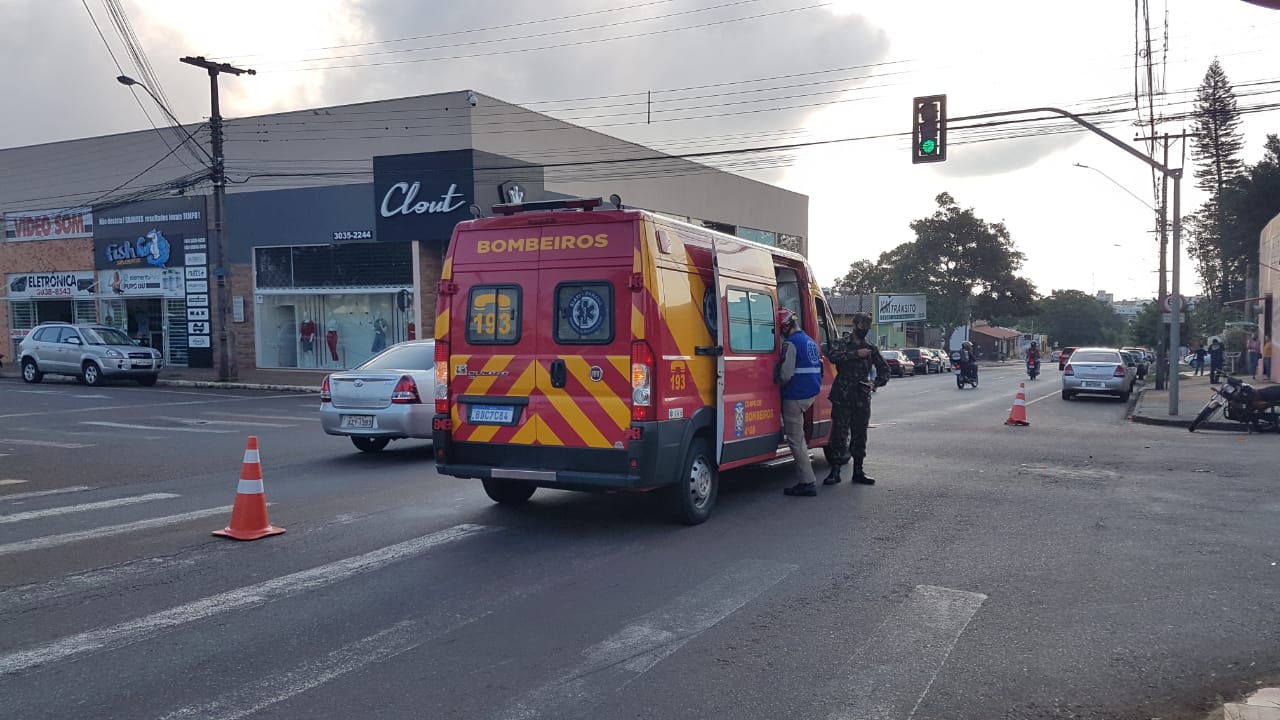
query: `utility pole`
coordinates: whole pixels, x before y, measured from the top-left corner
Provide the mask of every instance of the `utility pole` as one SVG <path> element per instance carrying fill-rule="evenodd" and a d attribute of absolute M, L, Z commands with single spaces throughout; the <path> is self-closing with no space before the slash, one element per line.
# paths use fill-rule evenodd
<path fill-rule="evenodd" d="M 1168 174 L 1163 174 L 1162 178 L 1158 224 L 1159 240 L 1159 273 L 1157 302 L 1162 311 L 1167 298 L 1166 279 L 1167 268 L 1166 259 L 1168 244 Z M 1166 342 L 1167 333 L 1162 320 L 1159 325 L 1157 356 L 1156 389 L 1165 389 L 1167 373 L 1176 374 L 1181 352 L 1178 347 L 1167 348 Z M 1163 166 L 1169 167 L 1169 150 L 1174 141 L 1194 137 L 1195 133 L 1183 133 L 1176 135 L 1164 134 L 1158 137 L 1153 132 L 1152 136 L 1135 138 L 1135 142 L 1156 141 L 1161 143 L 1163 154 Z M 1175 312 L 1180 312 L 1183 305 L 1179 299 L 1177 308 L 1173 308 Z"/>
<path fill-rule="evenodd" d="M 231 289 L 229 279 L 229 253 L 225 230 L 225 181 L 222 124 L 222 117 L 220 113 L 218 77 L 220 73 L 257 75 L 255 70 L 238 68 L 229 64 L 213 62 L 202 56 L 191 57 L 187 56 L 179 59 L 183 63 L 206 69 L 210 80 L 211 104 L 210 126 L 213 161 L 211 172 L 213 191 L 213 229 L 215 237 L 211 245 L 215 249 L 214 265 L 216 304 L 218 310 L 219 328 L 218 352 L 215 363 L 218 379 L 222 381 L 235 381 L 238 377 L 235 357 L 234 338 L 229 328 L 231 317 Z"/>

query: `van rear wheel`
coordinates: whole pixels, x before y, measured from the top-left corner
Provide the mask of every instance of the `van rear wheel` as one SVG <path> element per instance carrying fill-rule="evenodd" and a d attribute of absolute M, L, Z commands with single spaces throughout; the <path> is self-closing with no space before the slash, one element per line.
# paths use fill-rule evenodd
<path fill-rule="evenodd" d="M 529 500 L 536 490 L 537 486 L 529 483 L 500 479 L 487 479 L 482 481 L 485 492 L 494 502 L 504 505 L 515 505 L 522 504 Z"/>
<path fill-rule="evenodd" d="M 708 519 L 718 494 L 718 470 L 712 455 L 710 442 L 704 437 L 694 438 L 689 448 L 682 470 L 675 483 L 667 489 L 669 506 L 674 520 L 687 525 L 697 525 Z"/>

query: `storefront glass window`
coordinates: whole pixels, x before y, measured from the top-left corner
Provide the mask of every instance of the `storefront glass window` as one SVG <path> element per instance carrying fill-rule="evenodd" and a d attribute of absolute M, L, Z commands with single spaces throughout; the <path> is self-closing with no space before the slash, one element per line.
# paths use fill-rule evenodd
<path fill-rule="evenodd" d="M 412 309 L 401 312 L 395 301 L 398 289 L 360 293 L 298 294 L 257 294 L 255 305 L 255 321 L 257 365 L 264 368 L 344 369 L 355 367 L 386 347 L 409 338 L 409 326 L 413 318 Z"/>

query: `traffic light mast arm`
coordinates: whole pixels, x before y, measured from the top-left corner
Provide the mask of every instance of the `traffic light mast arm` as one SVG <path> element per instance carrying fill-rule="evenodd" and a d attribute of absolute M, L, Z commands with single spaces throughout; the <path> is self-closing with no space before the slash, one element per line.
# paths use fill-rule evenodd
<path fill-rule="evenodd" d="M 1181 174 L 1181 169 L 1172 170 L 1114 137 L 1076 114 L 1058 108 L 1048 107 L 1033 108 L 987 113 L 951 118 L 949 122 L 954 122 L 1002 117 L 1031 113 L 1044 112 L 1056 114 L 1069 119 L 1099 136 L 1160 172 L 1166 176 L 1172 178 Z"/>

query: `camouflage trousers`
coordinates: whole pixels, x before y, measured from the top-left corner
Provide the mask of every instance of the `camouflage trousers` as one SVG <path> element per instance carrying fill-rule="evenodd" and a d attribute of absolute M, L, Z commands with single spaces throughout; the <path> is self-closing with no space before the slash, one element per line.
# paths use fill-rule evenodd
<path fill-rule="evenodd" d="M 833 426 L 829 446 L 832 464 L 841 465 L 849 464 L 851 458 L 863 459 L 866 455 L 867 430 L 871 414 L 870 403 L 859 405 L 840 403 L 832 403 L 832 416 Z"/>

